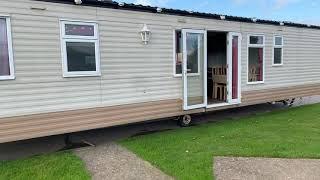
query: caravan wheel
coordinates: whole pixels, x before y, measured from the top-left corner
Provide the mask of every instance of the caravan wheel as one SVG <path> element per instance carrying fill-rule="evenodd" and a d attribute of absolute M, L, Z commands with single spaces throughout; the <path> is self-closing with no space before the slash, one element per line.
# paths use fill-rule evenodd
<path fill-rule="evenodd" d="M 185 115 L 181 117 L 179 121 L 179 125 L 182 127 L 186 127 L 190 126 L 190 125 L 192 121 L 192 117 L 189 115 Z"/>

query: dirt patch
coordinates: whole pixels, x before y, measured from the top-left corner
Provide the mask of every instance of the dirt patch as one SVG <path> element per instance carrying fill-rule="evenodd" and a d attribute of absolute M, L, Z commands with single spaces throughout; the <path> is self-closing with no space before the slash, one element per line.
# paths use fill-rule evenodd
<path fill-rule="evenodd" d="M 134 154 L 130 152 L 124 148 L 114 143 L 107 143 L 107 144 L 96 146 L 98 147 L 93 147 L 75 150 L 75 152 L 85 163 L 87 168 L 90 172 L 93 180 L 103 180 L 107 179 L 112 180 L 149 180 L 168 180 L 173 179 L 154 167 L 149 163 L 140 159 Z"/>
<path fill-rule="evenodd" d="M 307 180 L 311 180 L 320 179 L 320 160 L 304 159 L 288 159 L 266 158 L 247 158 L 219 157 L 214 157 L 214 174 L 217 180 Z"/>

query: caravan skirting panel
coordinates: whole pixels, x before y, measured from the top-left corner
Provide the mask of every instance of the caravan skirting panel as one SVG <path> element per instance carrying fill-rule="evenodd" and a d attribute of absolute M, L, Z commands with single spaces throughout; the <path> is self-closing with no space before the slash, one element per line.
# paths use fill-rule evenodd
<path fill-rule="evenodd" d="M 247 92 L 243 92 L 242 97 L 242 104 L 238 105 L 227 106 L 209 109 L 198 109 L 190 111 L 183 111 L 182 106 L 182 100 L 178 99 L 124 105 L 109 107 L 104 107 L 69 111 L 30 115 L 16 117 L 2 118 L 0 120 L 0 143 L 15 141 L 53 135 L 68 133 L 87 130 L 139 122 L 150 120 L 177 116 L 185 114 L 190 114 L 225 109 L 234 107 L 252 105 L 256 104 L 281 100 L 288 98 L 302 97 L 316 95 L 320 95 L 320 84 L 311 85 L 294 86 L 287 88 L 279 88 L 260 90 Z"/>
<path fill-rule="evenodd" d="M 22 116 L 18 117 L 4 118 L 0 119 L 0 143 L 20 140 L 67 133 L 87 130 L 107 127 L 138 122 L 154 119 L 181 115 L 184 113 L 182 109 L 182 100 L 163 100 L 165 101 L 160 101 L 117 106 L 97 108 L 61 112 L 47 113 L 43 114 Z"/>
<path fill-rule="evenodd" d="M 305 84 L 307 85 L 291 86 L 283 88 L 275 88 L 260 90 L 246 92 L 242 92 L 242 105 L 247 106 L 245 105 L 250 105 L 262 103 L 269 102 L 277 101 L 286 99 L 304 97 L 318 95 L 320 95 L 320 84 Z"/>

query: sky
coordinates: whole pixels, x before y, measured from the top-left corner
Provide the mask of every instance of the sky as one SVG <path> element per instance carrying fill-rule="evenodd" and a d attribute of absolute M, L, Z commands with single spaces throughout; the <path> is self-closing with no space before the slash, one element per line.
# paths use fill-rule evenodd
<path fill-rule="evenodd" d="M 255 17 L 261 19 L 284 21 L 289 21 L 302 23 L 307 24 L 311 24 L 320 25 L 320 0 L 116 0 L 119 2 L 133 3 L 138 4 L 155 6 L 159 7 L 179 9 L 195 11 L 237 16 L 248 17 Z"/>

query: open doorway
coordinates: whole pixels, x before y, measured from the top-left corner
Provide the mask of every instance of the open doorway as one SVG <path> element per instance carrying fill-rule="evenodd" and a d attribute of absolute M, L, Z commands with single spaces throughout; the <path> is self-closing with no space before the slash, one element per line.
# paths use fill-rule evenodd
<path fill-rule="evenodd" d="M 227 32 L 222 32 L 208 31 L 207 34 L 207 93 L 208 105 L 213 104 L 226 103 L 228 98 L 227 91 L 228 93 L 227 86 L 228 88 L 227 82 L 227 78 L 228 73 L 227 68 Z"/>
<path fill-rule="evenodd" d="M 175 37 L 181 37 L 176 39 L 176 48 L 180 48 L 176 55 L 175 72 L 177 73 L 181 72 L 183 84 L 183 109 L 187 110 L 206 107 L 207 108 L 211 108 L 241 103 L 241 42 L 242 40 L 241 33 L 233 32 L 221 32 L 201 30 L 186 29 L 182 29 L 181 32 L 175 31 Z"/>

